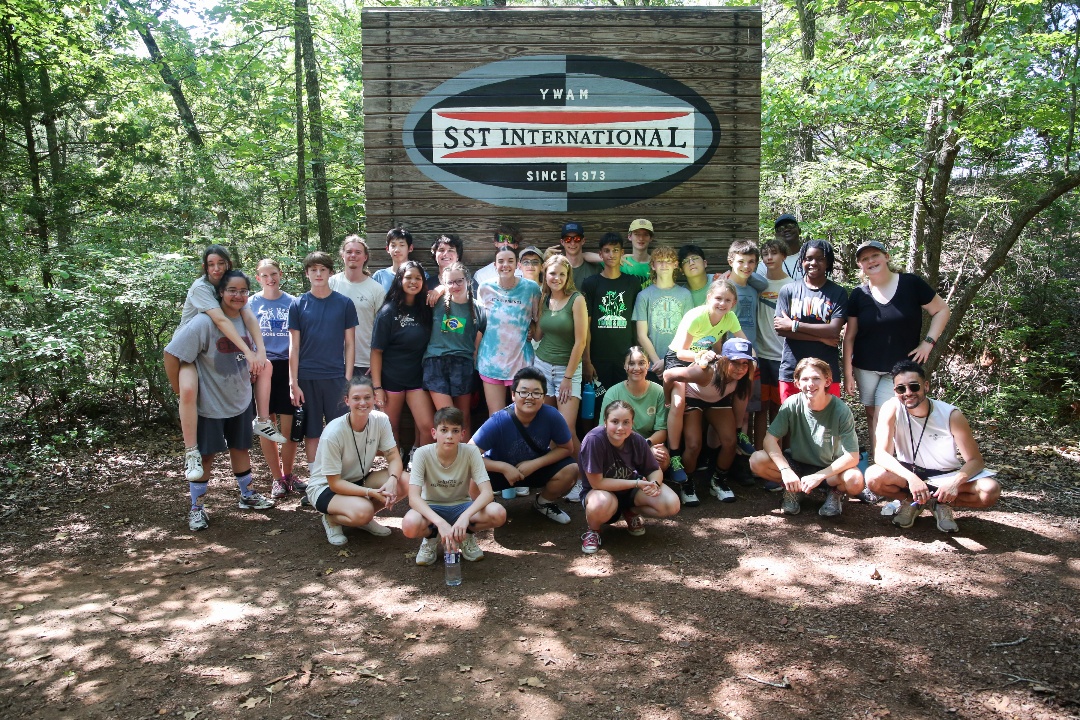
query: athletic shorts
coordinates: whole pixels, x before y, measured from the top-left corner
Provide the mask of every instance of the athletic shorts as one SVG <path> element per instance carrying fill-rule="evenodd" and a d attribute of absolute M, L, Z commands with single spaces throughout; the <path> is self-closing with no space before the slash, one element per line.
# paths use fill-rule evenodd
<path fill-rule="evenodd" d="M 319 485 L 311 486 L 309 481 L 308 501 L 320 512 L 327 513 L 330 501 L 338 494 L 325 485 Z M 363 478 L 362 485 L 367 488 L 374 489 L 381 488 L 389 478 L 389 472 L 386 468 L 370 473 Z"/>
<path fill-rule="evenodd" d="M 304 405 L 306 416 L 305 438 L 320 438 L 324 424 L 348 412 L 344 400 L 346 392 L 347 382 L 343 377 L 333 379 L 323 379 L 299 380 L 300 388 L 304 395 Z"/>
<path fill-rule="evenodd" d="M 785 381 L 780 381 L 780 391 L 781 403 L 790 397 L 799 393 L 799 389 L 796 383 Z M 838 382 L 832 382 L 827 389 L 828 393 L 838 398 L 841 398 L 840 385 Z"/>
<path fill-rule="evenodd" d="M 858 389 L 861 404 L 867 407 L 881 407 L 887 401 L 894 396 L 894 381 L 891 373 L 874 371 L 857 368 L 853 368 L 854 379 Z"/>
<path fill-rule="evenodd" d="M 714 404 L 700 399 L 687 396 L 685 399 L 685 412 L 696 411 L 700 411 L 723 408 L 732 408 L 733 393 L 722 398 Z"/>
<path fill-rule="evenodd" d="M 761 358 L 758 358 L 758 365 L 761 383 L 761 395 L 760 399 L 762 403 L 770 403 L 777 406 L 783 403 L 780 397 L 780 361 Z"/>
<path fill-rule="evenodd" d="M 664 368 L 665 370 L 673 368 L 684 367 L 688 367 L 691 363 L 679 359 L 675 352 L 669 349 L 664 358 Z"/>
<path fill-rule="evenodd" d="M 784 456 L 795 473 L 800 477 L 820 472 L 825 469 L 823 466 L 818 466 L 805 463 L 795 460 L 791 456 L 790 449 L 783 451 Z"/>
<path fill-rule="evenodd" d="M 524 478 L 522 482 L 517 483 L 514 487 L 543 488 L 559 472 L 567 466 L 576 464 L 572 458 L 565 458 L 555 463 L 541 468 L 532 474 Z M 489 478 L 493 492 L 497 493 L 511 487 L 503 474 L 495 472 L 489 472 Z"/>
<path fill-rule="evenodd" d="M 252 422 L 254 418 L 254 403 L 251 403 L 245 411 L 239 415 L 224 419 L 215 419 L 199 416 L 197 423 L 197 446 L 201 455 L 208 456 L 224 452 L 230 449 L 237 450 L 251 450 L 253 439 Z"/>
<path fill-rule="evenodd" d="M 635 507 L 635 499 L 636 495 L 640 490 L 636 488 L 632 488 L 619 491 L 602 491 L 608 492 L 615 496 L 617 501 L 617 507 L 614 514 L 608 519 L 602 522 L 605 524 L 610 524 L 618 521 L 624 512 Z M 586 502 L 588 495 L 595 490 L 591 489 L 581 495 L 581 505 L 584 510 L 586 507 Z"/>
<path fill-rule="evenodd" d="M 500 379 L 491 378 L 480 373 L 480 377 L 483 383 L 494 385 L 500 385 L 506 387 L 511 387 L 513 384 L 513 380 L 511 379 L 504 380 Z"/>
<path fill-rule="evenodd" d="M 352 377 L 366 376 L 370 376 L 370 367 L 356 366 L 354 365 Z"/>
<path fill-rule="evenodd" d="M 542 373 L 546 379 L 547 385 L 546 396 L 551 397 L 556 397 L 561 383 L 566 374 L 566 365 L 553 365 L 535 357 L 534 367 Z M 581 395 L 582 369 L 580 362 L 572 378 L 571 396 L 580 399 Z"/>
<path fill-rule="evenodd" d="M 429 507 L 444 520 L 452 526 L 461 515 L 464 512 L 471 506 L 472 501 L 470 500 L 454 505 L 441 505 L 429 504 Z M 429 522 L 429 528 L 434 529 L 435 525 Z"/>
<path fill-rule="evenodd" d="M 285 415 L 293 415 L 296 409 L 293 405 L 290 397 L 289 376 L 289 360 L 271 360 L 272 371 L 271 388 L 268 411 L 272 414 Z"/>
<path fill-rule="evenodd" d="M 423 359 L 423 388 L 431 392 L 454 397 L 470 395 L 472 391 L 474 366 L 473 358 L 456 355 L 452 356 L 442 355 Z"/>

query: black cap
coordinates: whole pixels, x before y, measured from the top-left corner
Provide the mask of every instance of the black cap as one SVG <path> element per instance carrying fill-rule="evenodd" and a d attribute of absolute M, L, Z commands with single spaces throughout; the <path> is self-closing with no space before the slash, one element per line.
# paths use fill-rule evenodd
<path fill-rule="evenodd" d="M 798 225 L 798 222 L 795 216 L 789 213 L 785 213 L 778 217 L 774 224 L 774 230 L 781 225 L 789 222 Z"/>
<path fill-rule="evenodd" d="M 584 237 L 584 231 L 582 225 L 576 222 L 567 222 L 562 228 L 560 237 L 565 237 L 571 234 L 576 234 Z"/>

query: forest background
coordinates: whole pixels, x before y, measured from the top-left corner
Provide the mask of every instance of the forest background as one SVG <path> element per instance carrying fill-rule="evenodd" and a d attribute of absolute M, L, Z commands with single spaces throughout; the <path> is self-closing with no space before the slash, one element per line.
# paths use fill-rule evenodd
<path fill-rule="evenodd" d="M 365 228 L 360 4 L 351 0 L 223 0 L 216 4 L 148 0 L 0 0 L 0 233 L 8 250 L 0 258 L 0 488 L 63 455 L 101 448 L 135 428 L 172 420 L 176 407 L 159 362 L 205 244 L 221 241 L 233 250 L 238 266 L 250 270 L 260 256 L 279 257 L 287 264 L 286 291 L 304 291 L 298 259 L 311 249 L 334 249 L 347 232 L 371 233 L 374 268 L 386 263 L 380 240 L 386 228 Z M 858 2 L 854 0 L 770 0 L 763 5 L 761 238 L 772 236 L 772 220 L 784 211 L 801 215 L 804 235 L 833 241 L 848 285 L 855 283 L 853 251 L 863 240 L 883 240 L 904 268 L 923 274 L 953 307 L 953 316 L 933 358 L 936 389 L 991 426 L 998 422 L 1034 437 L 1073 444 L 1080 431 L 1078 217 L 1080 170 L 1077 129 L 1080 4 L 1042 0 L 928 0 L 924 2 Z M 647 0 L 608 0 L 609 5 L 658 5 Z M 417 3 L 461 7 L 477 3 Z"/>

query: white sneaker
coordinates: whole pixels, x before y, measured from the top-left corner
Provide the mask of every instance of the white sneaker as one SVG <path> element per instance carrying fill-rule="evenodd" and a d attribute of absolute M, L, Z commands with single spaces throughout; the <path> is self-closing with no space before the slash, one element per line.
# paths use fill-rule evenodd
<path fill-rule="evenodd" d="M 344 533 L 341 525 L 330 520 L 328 515 L 324 514 L 321 517 L 323 526 L 325 530 L 328 541 L 331 545 L 338 546 L 347 544 L 348 540 Z"/>
<path fill-rule="evenodd" d="M 202 478 L 204 474 L 204 470 L 200 454 L 197 447 L 186 450 L 185 455 L 185 475 L 187 482 L 199 482 Z"/>
<path fill-rule="evenodd" d="M 582 483 L 580 479 L 578 479 L 571 491 L 564 496 L 565 499 L 571 502 L 580 502 L 581 498 L 581 493 L 583 489 Z"/>
<path fill-rule="evenodd" d="M 539 513 L 551 520 L 560 524 L 569 524 L 571 520 L 570 516 L 564 511 L 554 502 L 549 502 L 542 499 L 539 493 L 534 498 L 533 508 Z"/>
<path fill-rule="evenodd" d="M 422 566 L 429 566 L 434 564 L 436 560 L 440 544 L 438 536 L 433 538 L 423 538 L 415 560 L 416 564 Z"/>
<path fill-rule="evenodd" d="M 359 527 L 359 529 L 378 537 L 385 537 L 391 535 L 391 529 L 378 523 L 375 519 L 364 525 Z"/>
<path fill-rule="evenodd" d="M 955 521 L 952 508 L 950 505 L 931 499 L 929 505 L 936 522 L 936 525 L 939 531 L 947 533 L 956 532 L 960 529 Z"/>
<path fill-rule="evenodd" d="M 196 531 L 206 529 L 208 526 L 208 517 L 203 506 L 196 506 L 189 511 L 189 529 L 192 531 Z"/>
<path fill-rule="evenodd" d="M 252 423 L 253 433 L 277 443 L 285 443 L 286 439 L 277 429 L 273 423 L 269 420 L 262 420 L 255 418 Z"/>
<path fill-rule="evenodd" d="M 460 545 L 459 549 L 464 559 L 470 562 L 476 562 L 484 559 L 484 554 L 478 545 L 474 534 L 467 534 L 465 538 Z"/>
<path fill-rule="evenodd" d="M 515 486 L 517 496 L 528 496 L 530 493 L 530 488 L 526 486 Z"/>

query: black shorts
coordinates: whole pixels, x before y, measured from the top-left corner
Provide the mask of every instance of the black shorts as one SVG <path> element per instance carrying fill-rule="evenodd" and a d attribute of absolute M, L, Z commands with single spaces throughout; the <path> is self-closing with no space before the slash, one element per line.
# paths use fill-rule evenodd
<path fill-rule="evenodd" d="M 729 394 L 715 403 L 711 403 L 700 399 L 687 396 L 685 399 L 685 411 L 706 410 L 732 407 L 732 402 L 733 394 Z"/>
<path fill-rule="evenodd" d="M 820 472 L 824 470 L 824 466 L 818 466 L 805 463 L 792 459 L 790 450 L 784 450 L 783 453 L 789 464 L 799 477 L 804 477 L 804 476 Z"/>
<path fill-rule="evenodd" d="M 664 358 L 665 363 L 664 370 L 675 368 L 688 367 L 691 363 L 679 359 L 675 351 L 669 349 Z"/>
<path fill-rule="evenodd" d="M 270 361 L 273 371 L 271 382 L 271 390 L 270 394 L 268 412 L 272 414 L 285 415 L 294 415 L 296 409 L 291 402 L 289 383 L 289 360 L 273 360 Z"/>
<path fill-rule="evenodd" d="M 564 459 L 540 469 L 525 478 L 513 487 L 543 488 L 559 472 L 567 466 L 576 464 L 572 458 L 564 458 Z M 497 493 L 512 487 L 501 473 L 491 472 L 489 478 L 493 492 Z"/>
<path fill-rule="evenodd" d="M 199 415 L 197 426 L 197 445 L 201 455 L 206 456 L 222 453 L 229 449 L 242 450 L 251 450 L 253 439 L 252 422 L 254 418 L 253 401 L 244 412 L 234 417 L 222 419 L 205 418 Z"/>
<path fill-rule="evenodd" d="M 615 512 L 612 517 L 604 521 L 604 524 L 611 524 L 618 521 L 626 511 L 632 509 L 635 505 L 634 501 L 639 489 L 634 488 L 618 491 L 605 491 L 610 493 L 616 497 L 617 503 L 617 507 Z M 581 505 L 584 510 L 586 507 L 586 497 L 595 489 L 591 489 L 581 496 Z"/>

